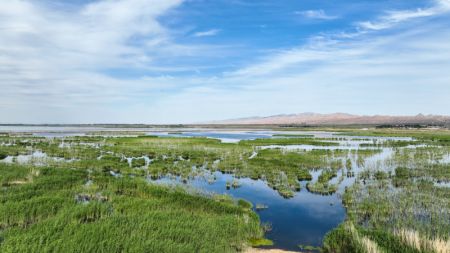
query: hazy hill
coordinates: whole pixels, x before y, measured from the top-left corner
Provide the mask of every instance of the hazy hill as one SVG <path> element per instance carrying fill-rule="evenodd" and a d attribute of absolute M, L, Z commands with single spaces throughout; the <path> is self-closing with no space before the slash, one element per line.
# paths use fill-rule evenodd
<path fill-rule="evenodd" d="M 210 122 L 208 123 L 217 124 L 292 124 L 315 125 L 339 125 L 362 124 L 378 125 L 387 124 L 391 125 L 416 124 L 439 125 L 446 125 L 450 124 L 450 116 L 434 115 L 426 115 L 420 114 L 413 116 L 398 116 L 376 115 L 371 116 L 365 115 L 356 115 L 344 113 L 321 114 L 317 113 L 298 113 L 300 114 L 277 115 L 262 117 L 256 117 L 233 119 Z"/>

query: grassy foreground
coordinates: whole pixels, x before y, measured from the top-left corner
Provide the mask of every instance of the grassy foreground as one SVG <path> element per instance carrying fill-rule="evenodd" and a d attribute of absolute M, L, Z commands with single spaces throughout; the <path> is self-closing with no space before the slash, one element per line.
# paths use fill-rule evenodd
<path fill-rule="evenodd" d="M 179 189 L 150 185 L 143 180 L 126 178 L 112 178 L 104 173 L 77 169 L 43 167 L 38 169 L 22 166 L 0 164 L 0 180 L 2 184 L 0 199 L 0 252 L 219 252 L 235 252 L 241 250 L 252 238 L 260 238 L 262 234 L 257 215 L 244 205 L 240 206 L 231 199 L 220 197 L 212 198 L 189 193 Z"/>

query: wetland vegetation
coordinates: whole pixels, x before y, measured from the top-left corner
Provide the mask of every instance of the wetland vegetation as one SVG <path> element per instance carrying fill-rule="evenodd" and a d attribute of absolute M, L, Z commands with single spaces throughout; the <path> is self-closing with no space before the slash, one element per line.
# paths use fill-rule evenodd
<path fill-rule="evenodd" d="M 184 132 L 178 131 L 165 137 L 144 135 L 132 136 L 98 134 L 49 138 L 16 134 L 3 134 L 0 138 L 0 252 L 230 252 L 243 251 L 250 246 L 274 247 L 295 250 L 333 252 L 450 252 L 450 133 L 446 131 L 418 131 L 378 129 L 367 131 L 348 130 L 326 137 L 307 132 L 292 133 L 275 132 L 271 138 L 244 139 L 235 143 L 225 143 L 217 139 L 198 136 L 190 133 L 189 138 L 181 136 Z M 285 246 L 278 238 L 289 236 L 281 233 L 276 218 L 264 214 L 284 208 L 255 197 L 256 200 L 239 198 L 240 193 L 252 190 L 253 185 L 264 187 L 277 194 L 279 203 L 301 205 L 305 200 L 297 197 L 305 193 L 327 201 L 325 208 L 332 210 L 345 207 L 347 217 L 342 217 L 342 223 L 320 238 L 324 242 L 319 244 L 295 234 L 288 237 L 299 237 Z M 207 192 L 195 186 L 204 181 Z"/>

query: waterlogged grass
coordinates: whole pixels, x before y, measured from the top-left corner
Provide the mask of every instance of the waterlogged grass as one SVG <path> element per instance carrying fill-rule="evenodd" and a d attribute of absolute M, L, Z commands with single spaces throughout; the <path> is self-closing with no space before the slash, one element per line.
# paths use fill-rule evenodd
<path fill-rule="evenodd" d="M 172 175 L 186 179 L 216 171 L 235 174 L 235 180 L 229 182 L 231 187 L 240 187 L 238 178 L 245 177 L 264 180 L 286 198 L 293 197 L 296 191 L 300 190 L 300 180 L 311 180 L 310 169 L 341 166 L 330 158 L 328 151 L 290 152 L 278 149 L 254 149 L 262 143 L 245 142 L 237 144 L 224 144 L 217 140 L 202 138 L 161 138 L 149 136 L 135 137 L 111 137 L 85 136 L 47 139 L 28 137 L 5 138 L 4 141 L 12 144 L 0 146 L 0 152 L 4 157 L 33 154 L 37 150 L 46 154 L 46 158 L 40 164 L 30 163 L 20 165 L 13 160 L 12 164 L 0 163 L 0 179 L 3 187 L 0 199 L 0 252 L 134 252 L 138 251 L 161 252 L 237 252 L 248 246 L 267 246 L 273 243 L 263 238 L 264 226 L 260 226 L 258 216 L 252 210 L 252 204 L 244 200 L 234 200 L 227 197 L 215 196 L 211 197 L 190 193 L 178 188 L 158 186 L 148 183 L 147 178 L 155 179 Z M 302 143 L 314 143 L 313 139 Z"/>
<path fill-rule="evenodd" d="M 338 185 L 336 184 L 330 184 L 329 181 L 333 178 L 337 176 L 337 172 L 335 170 L 331 169 L 327 169 L 322 171 L 322 172 L 319 176 L 317 181 L 313 183 L 308 183 L 306 187 L 311 192 L 326 195 L 334 193 L 337 191 Z"/>
<path fill-rule="evenodd" d="M 62 139 L 48 139 L 36 138 L 20 139 L 24 143 L 19 154 L 29 154 L 34 150 L 43 151 L 48 157 L 69 160 L 68 164 L 54 163 L 49 158 L 45 163 L 67 168 L 89 168 L 106 172 L 119 176 L 126 175 L 131 175 L 156 179 L 167 176 L 179 176 L 184 181 L 196 176 L 203 176 L 206 170 L 210 172 L 219 171 L 232 174 L 237 178 L 242 177 L 265 180 L 269 186 L 276 190 L 284 197 L 289 198 L 294 196 L 296 191 L 301 190 L 300 181 L 312 179 L 310 170 L 325 169 L 329 168 L 335 170 L 342 169 L 344 165 L 340 158 L 348 156 L 349 152 L 360 157 L 374 155 L 379 150 L 315 150 L 306 152 L 288 151 L 281 149 L 261 149 L 261 146 L 276 144 L 281 145 L 302 144 L 326 146 L 337 145 L 329 140 L 322 140 L 299 138 L 261 139 L 249 141 L 242 141 L 237 144 L 224 144 L 218 140 L 206 138 L 161 138 L 152 136 L 130 137 L 115 137 L 86 136 L 82 137 L 69 137 Z M 12 155 L 17 155 L 16 146 L 0 146 L 0 152 Z"/>
<path fill-rule="evenodd" d="M 329 141 L 323 141 L 311 138 L 299 138 L 293 137 L 295 138 L 272 138 L 262 139 L 250 140 L 240 141 L 241 146 L 242 145 L 264 146 L 271 145 L 307 145 L 328 146 L 335 146 L 339 145 L 338 143 Z"/>
<path fill-rule="evenodd" d="M 450 252 L 450 188 L 437 186 L 436 183 L 450 181 L 450 164 L 445 158 L 449 151 L 448 147 L 434 145 L 425 147 L 396 149 L 387 163 L 397 165 L 392 169 L 386 169 L 382 167 L 367 168 L 357 175 L 357 182 L 348 188 L 343 195 L 343 202 L 347 209 L 347 221 L 327 235 L 324 242 L 324 252 L 384 252 L 439 253 Z"/>
<path fill-rule="evenodd" d="M 234 175 L 225 186 L 236 188 L 241 187 L 239 178 L 246 177 L 263 181 L 285 198 L 292 198 L 302 187 L 300 181 L 307 181 L 306 190 L 316 194 L 332 194 L 339 191 L 339 184 L 349 177 L 356 182 L 347 186 L 342 198 L 347 211 L 347 220 L 325 237 L 322 251 L 330 252 L 450 252 L 450 188 L 439 184 L 450 182 L 450 149 L 447 143 L 447 132 L 400 131 L 374 130 L 365 135 L 399 136 L 414 137 L 413 141 L 385 141 L 360 144 L 363 149 L 350 150 L 334 149 L 343 138 L 315 139 L 305 136 L 278 136 L 284 138 L 260 139 L 231 144 L 208 138 L 163 138 L 151 136 L 129 137 L 109 137 L 95 136 L 56 138 L 50 139 L 30 137 L 0 137 L 0 161 L 9 156 L 29 155 L 36 151 L 44 152 L 47 158 L 38 163 L 18 164 L 14 159 L 12 164 L 0 162 L 0 252 L 7 252 L 201 252 L 233 252 L 243 250 L 247 245 L 264 246 L 273 243 L 262 238 L 266 226 L 261 225 L 251 203 L 221 195 L 209 196 L 172 187 L 157 186 L 148 182 L 165 177 L 180 178 L 184 183 L 195 177 L 203 177 L 213 184 L 215 179 L 212 172 L 217 171 Z M 302 145 L 333 146 L 333 150 L 319 149 L 308 151 L 264 148 L 271 145 Z M 392 154 L 383 161 L 374 162 L 369 159 L 388 150 Z M 316 251 L 311 247 L 301 247 L 306 251 Z M 317 170 L 317 180 L 311 174 Z M 256 210 L 265 209 L 257 205 Z"/>
<path fill-rule="evenodd" d="M 295 191 L 300 190 L 299 180 L 311 180 L 309 170 L 319 168 L 340 167 L 341 163 L 330 158 L 330 154 L 343 155 L 337 151 L 333 152 L 322 150 L 300 153 L 274 149 L 259 150 L 258 146 L 263 143 L 258 140 L 242 142 L 238 144 L 224 144 L 217 140 L 205 138 L 161 138 L 148 136 L 138 138 L 132 137 L 97 139 L 89 141 L 89 137 L 76 138 L 74 142 L 70 138 L 65 140 L 66 145 L 63 149 L 58 142 L 35 145 L 35 147 L 45 151 L 48 155 L 76 159 L 70 164 L 62 165 L 68 167 L 72 166 L 87 167 L 123 174 L 134 174 L 140 176 L 146 176 L 155 179 L 170 175 L 181 176 L 183 180 L 204 173 L 197 168 L 203 168 L 209 171 L 220 171 L 224 173 L 232 173 L 237 177 L 249 177 L 253 179 L 261 179 L 266 181 L 268 185 L 278 190 L 280 194 L 286 197 L 292 197 Z M 299 141 L 283 138 L 283 143 L 312 143 L 329 145 L 331 143 L 311 140 Z M 147 168 L 141 169 L 145 164 L 144 156 L 152 160 Z M 96 142 L 97 146 L 81 145 L 81 144 Z M 126 158 L 132 158 L 130 167 Z M 141 168 L 139 171 L 133 168 Z M 193 170 L 194 166 L 198 170 Z"/>
<path fill-rule="evenodd" d="M 343 130 L 341 129 L 337 135 L 358 136 L 367 136 L 390 137 L 411 137 L 424 143 L 440 145 L 446 146 L 450 145 L 450 130 L 441 129 L 439 130 L 426 130 L 428 129 L 420 130 L 413 130 L 391 129 L 372 129 L 363 131 L 357 130 Z"/>

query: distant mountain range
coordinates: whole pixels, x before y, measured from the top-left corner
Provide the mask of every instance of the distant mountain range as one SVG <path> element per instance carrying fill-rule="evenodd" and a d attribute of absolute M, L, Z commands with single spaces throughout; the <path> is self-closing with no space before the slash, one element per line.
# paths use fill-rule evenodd
<path fill-rule="evenodd" d="M 412 125 L 416 124 L 423 125 L 450 125 L 450 116 L 434 115 L 426 115 L 420 114 L 413 116 L 398 116 L 376 115 L 371 116 L 363 115 L 356 115 L 344 113 L 321 114 L 317 113 L 300 113 L 298 114 L 277 115 L 264 117 L 254 117 L 234 119 L 214 121 L 208 123 L 213 124 L 278 124 L 313 125 Z"/>

